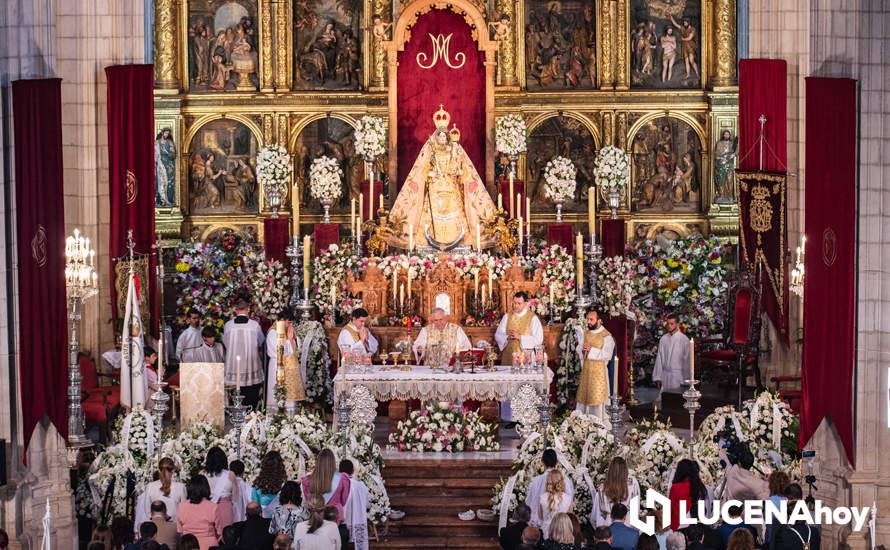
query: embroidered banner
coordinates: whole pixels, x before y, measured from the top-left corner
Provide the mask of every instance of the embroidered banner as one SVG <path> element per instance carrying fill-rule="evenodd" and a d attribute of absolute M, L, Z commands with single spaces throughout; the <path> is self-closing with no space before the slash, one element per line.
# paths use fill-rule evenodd
<path fill-rule="evenodd" d="M 785 258 L 787 232 L 786 221 L 786 174 L 779 173 L 738 170 L 736 175 L 739 189 L 740 227 L 739 243 L 742 258 L 749 270 L 754 271 L 759 259 L 762 271 L 761 301 L 763 309 L 771 319 L 783 342 L 788 346 L 788 276 Z"/>

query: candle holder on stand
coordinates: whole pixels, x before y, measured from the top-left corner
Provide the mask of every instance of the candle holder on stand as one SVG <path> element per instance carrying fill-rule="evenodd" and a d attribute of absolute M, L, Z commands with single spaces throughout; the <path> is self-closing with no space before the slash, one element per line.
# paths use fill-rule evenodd
<path fill-rule="evenodd" d="M 169 409 L 169 404 L 170 396 L 164 391 L 164 387 L 168 385 L 167 383 L 159 380 L 157 383 L 158 389 L 151 395 L 152 406 L 152 410 L 155 416 L 157 424 L 157 439 L 156 448 L 158 452 L 158 458 L 161 458 L 163 439 L 163 416 Z"/>
<path fill-rule="evenodd" d="M 544 447 L 548 447 L 547 438 L 548 428 L 552 419 L 552 412 L 549 401 L 549 395 L 545 389 L 542 393 L 541 398 L 537 407 L 542 427 L 542 435 L 544 439 Z"/>
<path fill-rule="evenodd" d="M 628 369 L 628 397 L 626 400 L 627 407 L 633 407 L 639 405 L 640 401 L 635 396 L 635 380 L 633 364 L 633 351 L 632 348 L 627 357 Z"/>
<path fill-rule="evenodd" d="M 592 304 L 597 304 L 599 301 L 596 290 L 597 286 L 597 267 L 602 258 L 602 246 L 596 243 L 592 236 L 591 242 L 585 245 L 584 249 L 588 265 L 589 294 Z"/>
<path fill-rule="evenodd" d="M 227 407 L 229 414 L 230 421 L 235 431 L 235 449 L 236 455 L 239 459 L 242 457 L 241 450 L 241 435 L 243 426 L 246 420 L 246 415 L 251 411 L 251 407 L 243 405 L 244 396 L 237 389 L 233 397 L 234 404 Z"/>
<path fill-rule="evenodd" d="M 339 398 L 335 413 L 336 413 L 338 431 L 344 431 L 348 429 L 351 412 L 351 408 L 348 403 L 348 396 L 346 393 L 342 393 Z"/>
<path fill-rule="evenodd" d="M 577 312 L 578 318 L 583 320 L 586 314 L 586 311 L 589 306 L 594 303 L 591 297 L 582 294 L 583 289 L 579 289 L 579 292 L 577 296 L 574 304 Z"/>
<path fill-rule="evenodd" d="M 621 439 L 624 407 L 621 405 L 620 398 L 617 392 L 613 391 L 605 408 L 611 424 L 613 435 L 617 441 Z"/>
<path fill-rule="evenodd" d="M 695 387 L 697 380 L 686 380 L 686 383 L 689 384 L 689 388 L 682 394 L 685 402 L 683 407 L 689 412 L 690 420 L 690 434 L 689 439 L 690 457 L 694 456 L 694 449 L 693 444 L 695 428 L 695 412 L 701 408 L 700 402 L 701 394 Z"/>
<path fill-rule="evenodd" d="M 309 298 L 309 290 L 307 287 L 304 291 L 304 298 L 297 301 L 294 307 L 300 313 L 300 317 L 301 321 L 308 321 L 311 317 L 311 313 L 314 307 L 313 302 Z"/>
<path fill-rule="evenodd" d="M 289 304 L 292 309 L 296 310 L 297 306 L 300 301 L 300 295 L 299 291 L 300 287 L 301 277 L 302 248 L 299 242 L 299 237 L 295 235 L 291 244 L 286 247 L 285 252 L 291 263 L 291 281 L 292 291 Z"/>

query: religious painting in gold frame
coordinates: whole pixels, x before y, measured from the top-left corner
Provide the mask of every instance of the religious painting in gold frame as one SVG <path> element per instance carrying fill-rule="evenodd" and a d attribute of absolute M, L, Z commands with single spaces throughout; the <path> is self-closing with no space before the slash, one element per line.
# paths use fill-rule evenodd
<path fill-rule="evenodd" d="M 331 208 L 331 213 L 349 213 L 351 199 L 358 201 L 362 181 L 365 177 L 364 159 L 355 153 L 354 129 L 350 121 L 335 116 L 317 117 L 300 129 L 293 146 L 294 164 L 294 181 L 296 188 L 300 190 L 300 206 L 302 213 L 319 214 L 324 210 L 319 202 L 311 197 L 309 186 L 309 171 L 313 160 L 321 156 L 335 158 L 343 171 L 343 191 L 339 200 Z M 378 159 L 378 166 L 385 166 L 385 159 Z"/>
<path fill-rule="evenodd" d="M 256 177 L 256 157 L 259 147 L 256 137 L 248 126 L 240 121 L 229 118 L 219 118 L 205 123 L 197 129 L 188 145 L 188 209 L 190 214 L 200 216 L 209 215 L 258 214 L 261 200 Z"/>
<path fill-rule="evenodd" d="M 524 74 L 528 91 L 555 90 L 595 90 L 597 82 L 597 0 L 524 0 L 525 36 Z"/>
<path fill-rule="evenodd" d="M 630 0 L 630 27 L 629 32 L 631 87 L 643 89 L 694 89 L 702 87 L 702 8 L 700 0 Z"/>
<path fill-rule="evenodd" d="M 254 91 L 258 89 L 259 57 L 259 36 L 257 20 L 257 0 L 188 0 L 187 40 L 187 71 L 189 91 L 200 92 Z"/>
<path fill-rule="evenodd" d="M 703 192 L 702 177 L 703 173 L 702 166 L 703 160 L 701 140 L 697 132 L 687 121 L 671 116 L 663 116 L 647 120 L 636 132 L 631 143 L 631 186 L 632 205 L 634 212 L 667 214 L 676 213 L 684 214 L 700 212 Z"/>
<path fill-rule="evenodd" d="M 293 9 L 293 74 L 295 90 L 358 90 L 362 84 L 362 40 L 365 34 L 363 24 L 363 0 L 294 0 Z"/>
<path fill-rule="evenodd" d="M 525 162 L 525 181 L 527 195 L 532 201 L 533 211 L 555 211 L 555 207 L 551 200 L 546 198 L 544 174 L 547 163 L 556 156 L 562 156 L 570 159 L 577 169 L 575 196 L 563 205 L 563 212 L 574 213 L 586 212 L 588 188 L 594 184 L 593 165 L 598 148 L 593 131 L 581 117 L 564 114 L 545 118 L 529 128 L 529 140 Z"/>

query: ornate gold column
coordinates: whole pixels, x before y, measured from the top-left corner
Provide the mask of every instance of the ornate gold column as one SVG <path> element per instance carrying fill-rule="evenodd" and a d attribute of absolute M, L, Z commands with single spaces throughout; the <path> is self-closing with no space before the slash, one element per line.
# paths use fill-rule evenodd
<path fill-rule="evenodd" d="M 155 0 L 154 62 L 155 80 L 155 88 L 162 89 L 179 90 L 180 84 L 177 63 L 177 0 Z"/>
<path fill-rule="evenodd" d="M 715 50 L 714 75 L 712 82 L 713 87 L 728 87 L 737 85 L 736 74 L 736 59 L 737 55 L 736 42 L 736 0 L 714 0 L 714 44 Z"/>
<path fill-rule="evenodd" d="M 272 11 L 271 0 L 261 0 L 258 6 L 260 23 L 259 25 L 260 41 L 259 69 L 260 91 L 267 92 L 273 91 L 273 65 L 272 54 L 273 50 L 272 33 Z"/>
<path fill-rule="evenodd" d="M 368 35 L 371 46 L 370 65 L 370 89 L 375 90 L 381 90 L 385 88 L 387 83 L 387 53 L 385 42 L 389 40 L 391 35 L 392 17 L 392 3 L 385 0 L 370 0 L 372 9 L 370 31 Z M 375 16 L 380 16 L 380 25 L 374 25 Z"/>
<path fill-rule="evenodd" d="M 278 113 L 277 132 L 277 138 L 276 143 L 286 148 L 288 147 L 289 128 L 288 121 L 288 115 L 284 113 Z"/>
<path fill-rule="evenodd" d="M 629 89 L 629 77 L 628 54 L 629 50 L 628 41 L 629 36 L 628 13 L 629 9 L 628 0 L 617 0 L 615 33 L 616 41 L 615 55 L 616 63 L 615 74 L 616 84 L 615 88 L 619 90 L 625 90 Z"/>
<path fill-rule="evenodd" d="M 628 137 L 627 112 L 619 112 L 617 116 L 616 145 L 620 148 L 626 151 L 628 146 L 627 139 Z"/>
<path fill-rule="evenodd" d="M 614 115 L 612 111 L 606 111 L 602 113 L 602 119 L 603 141 L 602 146 L 611 145 L 615 145 L 614 119 Z"/>
<path fill-rule="evenodd" d="M 275 72 L 275 87 L 277 91 L 286 91 L 290 89 L 290 77 L 291 57 L 292 49 L 289 28 L 293 28 L 289 23 L 290 19 L 289 4 L 286 0 L 275 0 Z"/>
<path fill-rule="evenodd" d="M 486 159 L 495 159 L 494 124 L 495 100 L 494 79 L 495 67 L 496 63 L 495 56 L 495 49 L 485 49 L 485 67 L 486 75 L 485 104 L 485 147 Z M 494 180 L 494 162 L 485 162 L 485 178 L 486 188 L 491 190 Z"/>
<path fill-rule="evenodd" d="M 613 0 L 602 0 L 602 12 L 600 30 L 601 31 L 599 64 L 600 70 L 600 89 L 609 90 L 614 88 L 614 66 L 612 62 L 613 27 L 612 23 L 613 5 Z"/>
<path fill-rule="evenodd" d="M 263 145 L 269 145 L 273 143 L 275 135 L 274 132 L 273 123 L 274 119 L 272 114 L 263 114 Z"/>
<path fill-rule="evenodd" d="M 516 72 L 516 12 L 514 0 L 497 0 L 495 9 L 499 12 L 499 20 L 495 22 L 495 28 L 500 29 L 501 22 L 500 17 L 506 16 L 510 19 L 505 23 L 509 28 L 500 35 L 496 30 L 494 38 L 499 42 L 496 80 L 498 86 L 513 86 L 517 85 Z"/>

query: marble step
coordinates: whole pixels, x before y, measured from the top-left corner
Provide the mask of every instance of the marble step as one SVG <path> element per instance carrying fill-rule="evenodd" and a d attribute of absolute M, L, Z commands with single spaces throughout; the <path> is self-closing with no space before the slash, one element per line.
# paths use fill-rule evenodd
<path fill-rule="evenodd" d="M 459 536 L 437 537 L 426 536 L 408 537 L 398 537 L 388 536 L 377 542 L 371 542 L 370 548 L 377 550 L 421 549 L 439 549 L 444 550 L 455 549 L 478 550 L 498 550 L 500 546 L 496 538 L 488 537 L 469 537 Z"/>
<path fill-rule="evenodd" d="M 455 515 L 468 509 L 476 510 L 481 509 L 490 509 L 490 494 L 483 496 L 466 496 L 458 498 L 442 497 L 444 498 L 412 496 L 391 497 L 391 504 L 393 508 L 404 511 L 409 515 L 424 515 L 434 511 L 444 515 L 450 514 Z"/>
<path fill-rule="evenodd" d="M 420 536 L 463 536 L 486 537 L 497 537 L 497 521 L 485 522 L 478 520 L 464 521 L 458 518 L 456 512 L 452 515 L 407 515 L 402 519 L 389 522 L 389 533 L 397 534 L 401 537 Z"/>

